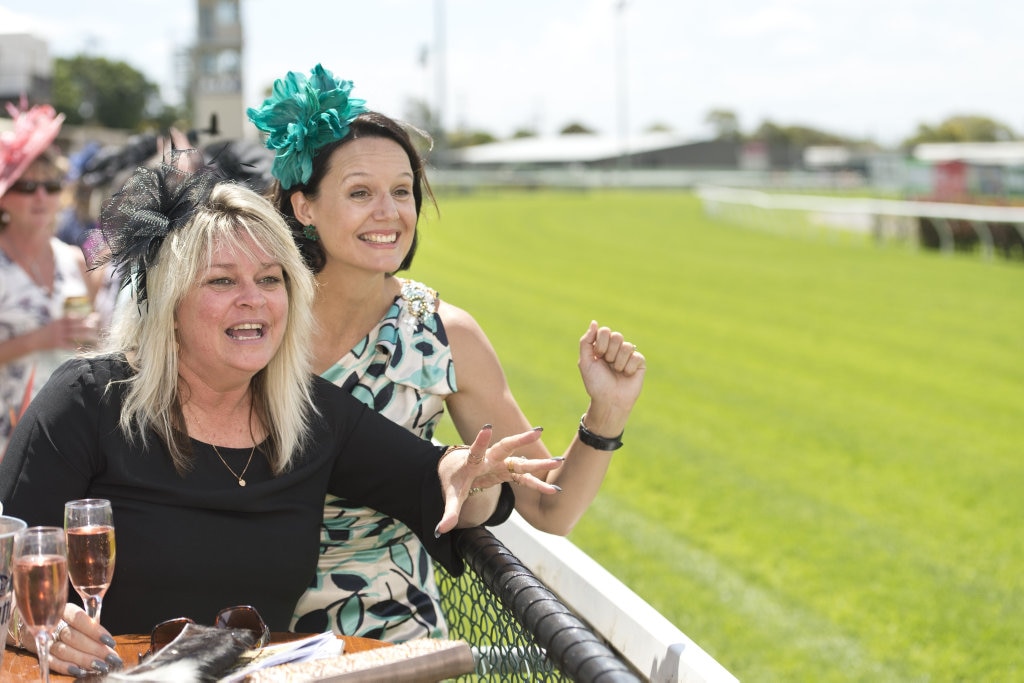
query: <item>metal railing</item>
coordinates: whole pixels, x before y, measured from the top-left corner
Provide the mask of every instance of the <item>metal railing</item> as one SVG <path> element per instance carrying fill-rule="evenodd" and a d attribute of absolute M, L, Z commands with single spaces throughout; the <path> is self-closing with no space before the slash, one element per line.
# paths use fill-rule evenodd
<path fill-rule="evenodd" d="M 737 679 L 675 626 L 568 539 L 537 531 L 515 512 L 507 522 L 490 530 L 476 529 L 463 532 L 456 545 L 467 564 L 467 572 L 457 580 L 441 570 L 437 571 L 443 609 L 453 637 L 468 641 L 477 659 L 476 674 L 459 680 L 502 681 L 652 681 L 656 683 L 737 683 Z"/>
<path fill-rule="evenodd" d="M 439 569 L 438 579 L 442 602 L 451 637 L 467 641 L 472 647 L 476 661 L 476 673 L 458 680 L 495 681 L 576 681 L 610 683 L 632 683 L 642 680 L 606 643 L 531 572 L 506 546 L 487 530 L 481 527 L 460 532 L 457 547 L 468 568 L 458 580 Z"/>

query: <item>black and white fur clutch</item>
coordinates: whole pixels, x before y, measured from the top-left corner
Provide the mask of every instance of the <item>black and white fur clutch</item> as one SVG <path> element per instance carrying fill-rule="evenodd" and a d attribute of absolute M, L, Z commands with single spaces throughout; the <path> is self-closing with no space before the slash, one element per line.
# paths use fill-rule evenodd
<path fill-rule="evenodd" d="M 170 643 L 154 655 L 134 668 L 109 674 L 102 680 L 113 682 L 145 682 L 204 683 L 216 681 L 236 664 L 241 654 L 252 647 L 254 643 L 253 633 L 246 630 L 216 628 L 188 623 L 180 634 Z"/>

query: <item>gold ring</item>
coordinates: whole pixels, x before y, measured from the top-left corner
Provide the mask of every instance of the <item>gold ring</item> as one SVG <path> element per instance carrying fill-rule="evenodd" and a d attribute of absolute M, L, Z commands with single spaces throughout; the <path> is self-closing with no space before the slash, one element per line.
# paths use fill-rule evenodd
<path fill-rule="evenodd" d="M 515 462 L 519 458 L 514 458 L 510 456 L 505 461 L 508 471 L 514 475 L 516 474 L 515 468 Z"/>
<path fill-rule="evenodd" d="M 467 460 L 471 464 L 475 464 L 473 465 L 480 464 L 484 460 L 485 454 L 481 453 L 478 457 L 473 455 L 472 450 Z"/>

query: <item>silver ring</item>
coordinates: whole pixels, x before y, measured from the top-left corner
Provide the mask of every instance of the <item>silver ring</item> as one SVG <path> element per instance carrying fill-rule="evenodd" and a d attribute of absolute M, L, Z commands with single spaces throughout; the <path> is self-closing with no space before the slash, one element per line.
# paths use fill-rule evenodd
<path fill-rule="evenodd" d="M 58 623 L 54 632 L 54 637 L 53 635 L 55 641 L 61 641 L 63 631 L 70 628 L 68 624 L 65 620 L 61 619 Z"/>

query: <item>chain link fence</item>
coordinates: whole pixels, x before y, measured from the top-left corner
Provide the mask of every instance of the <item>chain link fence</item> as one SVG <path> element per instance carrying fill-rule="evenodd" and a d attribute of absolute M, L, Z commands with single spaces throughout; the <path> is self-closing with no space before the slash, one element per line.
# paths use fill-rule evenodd
<path fill-rule="evenodd" d="M 483 527 L 460 531 L 456 547 L 467 565 L 466 573 L 456 579 L 440 568 L 436 572 L 444 611 L 452 639 L 463 639 L 472 647 L 476 661 L 476 673 L 461 677 L 458 681 L 590 681 L 603 683 L 634 682 L 642 680 L 614 651 L 551 592 L 503 544 Z"/>

